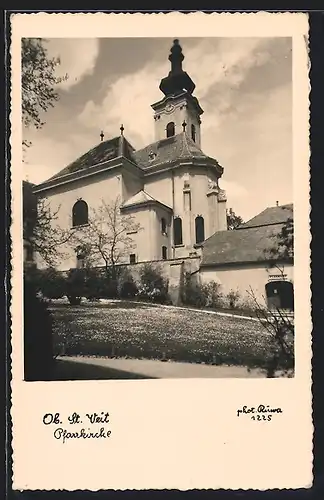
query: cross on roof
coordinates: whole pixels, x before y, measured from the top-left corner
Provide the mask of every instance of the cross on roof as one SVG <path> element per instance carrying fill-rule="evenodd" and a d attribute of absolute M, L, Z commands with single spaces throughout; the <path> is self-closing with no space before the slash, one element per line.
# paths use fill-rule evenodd
<path fill-rule="evenodd" d="M 120 128 L 121 135 L 123 135 L 124 129 L 123 123 Z"/>
<path fill-rule="evenodd" d="M 101 142 L 102 142 L 104 138 L 104 134 L 102 130 L 100 134 Z"/>

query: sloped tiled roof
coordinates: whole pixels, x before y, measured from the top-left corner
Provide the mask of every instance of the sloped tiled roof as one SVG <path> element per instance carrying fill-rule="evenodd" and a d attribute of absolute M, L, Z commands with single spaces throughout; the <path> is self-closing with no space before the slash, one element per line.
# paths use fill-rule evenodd
<path fill-rule="evenodd" d="M 101 142 L 93 148 L 87 152 L 46 181 L 47 182 L 54 179 L 57 179 L 65 175 L 73 173 L 78 171 L 82 171 L 86 169 L 105 162 L 120 155 L 120 141 L 123 140 L 122 151 L 123 156 L 134 162 L 134 158 L 133 155 L 134 149 L 130 143 L 123 137 L 119 136 L 109 140 Z"/>
<path fill-rule="evenodd" d="M 182 133 L 169 137 L 153 143 L 140 150 L 135 151 L 134 155 L 138 165 L 144 169 L 157 165 L 170 163 L 178 159 L 191 159 L 195 158 L 197 159 L 208 160 L 216 164 L 218 164 L 216 160 L 207 156 L 199 147 L 186 133 L 182 132 Z"/>
<path fill-rule="evenodd" d="M 293 216 L 293 204 L 288 204 L 284 205 L 266 208 L 265 210 L 245 223 L 239 226 L 239 229 L 242 229 L 250 227 L 264 226 L 265 225 L 282 223 L 286 222 L 288 218 Z"/>
<path fill-rule="evenodd" d="M 170 209 L 172 209 L 166 205 L 158 200 L 154 198 L 144 190 L 141 190 L 130 198 L 125 202 L 123 203 L 122 207 L 124 208 L 136 205 L 139 205 L 149 203 L 157 203 L 165 206 Z"/>
<path fill-rule="evenodd" d="M 280 232 L 284 224 L 293 215 L 293 204 L 284 206 L 268 208 L 252 219 L 235 230 L 230 230 L 220 231 L 215 233 L 203 243 L 202 258 L 202 266 L 211 266 L 232 264 L 239 263 L 250 263 L 267 260 L 268 251 L 273 248 L 275 242 L 275 238 Z M 291 207 L 288 209 L 283 207 Z"/>

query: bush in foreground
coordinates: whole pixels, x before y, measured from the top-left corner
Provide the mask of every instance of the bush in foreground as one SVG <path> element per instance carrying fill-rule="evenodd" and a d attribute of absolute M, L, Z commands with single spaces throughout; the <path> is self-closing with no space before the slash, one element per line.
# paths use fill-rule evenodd
<path fill-rule="evenodd" d="M 54 366 L 52 338 L 52 318 L 46 302 L 37 296 L 36 290 L 32 283 L 25 279 L 24 284 L 24 377 L 26 381 L 48 380 L 52 380 Z"/>

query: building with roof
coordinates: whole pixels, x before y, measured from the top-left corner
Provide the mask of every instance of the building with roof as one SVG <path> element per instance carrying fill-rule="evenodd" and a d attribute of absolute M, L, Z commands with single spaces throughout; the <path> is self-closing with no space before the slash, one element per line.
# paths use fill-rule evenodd
<path fill-rule="evenodd" d="M 260 303 L 266 302 L 285 309 L 293 309 L 293 256 L 280 253 L 272 252 L 278 248 L 278 239 L 282 233 L 283 228 L 293 220 L 293 204 L 289 204 L 267 208 L 250 220 L 234 230 L 220 231 L 215 233 L 203 243 L 202 258 L 200 266 L 200 278 L 203 283 L 214 281 L 220 283 L 224 294 L 228 294 L 231 290 L 239 293 L 241 300 L 248 299 L 251 290 Z"/>
<path fill-rule="evenodd" d="M 46 197 L 55 212 L 59 208 L 59 223 L 63 230 L 72 227 L 76 230 L 87 223 L 91 209 L 97 209 L 102 200 L 107 204 L 119 197 L 122 213 L 131 214 L 142 230 L 131 235 L 136 248 L 124 256 L 125 263 L 187 258 L 200 255 L 202 242 L 217 231 L 226 229 L 226 194 L 219 186 L 219 180 L 223 173 L 223 167 L 214 159 L 205 154 L 201 148 L 201 117 L 203 111 L 197 99 L 193 94 L 196 85 L 182 68 L 183 54 L 178 40 L 174 40 L 169 57 L 171 68 L 169 74 L 161 80 L 160 89 L 164 95 L 162 99 L 152 104 L 153 113 L 152 124 L 154 128 L 156 141 L 137 151 L 127 139 L 122 125 L 119 136 L 105 141 L 103 132 L 99 144 L 34 189 L 37 195 Z M 69 256 L 59 267 L 63 270 L 75 267 L 77 257 L 71 248 Z"/>
<path fill-rule="evenodd" d="M 243 299 L 251 288 L 259 301 L 268 296 L 270 301 L 291 304 L 293 276 L 293 266 L 291 261 L 277 259 L 275 264 L 269 260 L 268 252 L 293 211 L 292 205 L 270 207 L 235 230 L 227 230 L 226 203 L 226 192 L 220 188 L 219 182 L 223 173 L 223 168 L 217 160 L 206 155 L 201 148 L 201 118 L 203 111 L 197 98 L 193 94 L 196 85 L 182 67 L 184 56 L 178 40 L 174 40 L 169 57 L 171 68 L 169 74 L 161 80 L 159 88 L 163 94 L 161 100 L 152 104 L 153 114 L 152 123 L 155 133 L 155 142 L 137 151 L 126 137 L 123 125 L 117 137 L 106 140 L 102 131 L 98 144 L 49 179 L 33 188 L 37 196 L 46 197 L 54 212 L 58 212 L 58 223 L 63 230 L 70 228 L 77 232 L 89 223 L 90 212 L 99 208 L 103 201 L 107 204 L 120 200 L 119 208 L 122 215 L 131 215 L 140 228 L 129 233 L 134 244 L 131 250 L 125 249 L 121 263 L 128 264 L 132 267 L 145 262 L 164 261 L 163 268 L 169 278 L 169 288 L 179 290 L 182 275 L 186 270 L 203 283 L 214 281 L 220 283 L 224 294 L 234 291 Z M 63 271 L 82 265 L 82 260 L 71 245 L 59 267 Z"/>

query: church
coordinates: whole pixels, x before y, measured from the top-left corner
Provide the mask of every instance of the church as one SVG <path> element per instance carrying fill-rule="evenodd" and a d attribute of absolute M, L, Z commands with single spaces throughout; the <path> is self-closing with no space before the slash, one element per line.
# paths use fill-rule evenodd
<path fill-rule="evenodd" d="M 222 260 L 221 243 L 217 241 L 220 234 L 223 247 L 228 250 L 227 238 L 237 231 L 227 231 L 226 194 L 219 183 L 224 170 L 217 160 L 206 155 L 201 148 L 201 127 L 203 110 L 194 94 L 195 84 L 183 68 L 184 54 L 177 38 L 171 48 L 169 59 L 171 67 L 169 74 L 160 81 L 161 99 L 152 104 L 152 126 L 155 132 L 155 142 L 137 151 L 127 139 L 127 134 L 122 124 L 119 136 L 106 140 L 102 131 L 100 142 L 92 149 L 64 168 L 52 177 L 34 188 L 34 193 L 39 197 L 45 197 L 54 211 L 58 210 L 60 228 L 77 230 L 88 224 L 91 211 L 98 209 L 103 199 L 107 205 L 119 198 L 121 215 L 131 215 L 141 229 L 130 233 L 133 242 L 132 250 L 123 254 L 121 263 L 133 266 L 140 263 L 162 261 L 172 287 L 178 285 L 184 265 L 191 273 L 199 273 L 201 279 L 219 281 L 217 266 L 219 257 L 221 265 L 230 265 L 230 290 L 236 283 L 233 263 Z M 70 247 L 67 258 L 60 263 L 59 269 L 63 271 L 80 266 L 80 257 L 74 249 Z M 284 210 L 276 210 L 278 231 L 287 216 Z M 258 256 L 262 271 L 262 294 L 267 280 L 264 262 L 260 263 L 260 256 Z M 253 259 L 247 264 L 250 271 L 256 267 Z M 237 237 L 233 246 L 239 251 L 240 241 Z M 234 257 L 234 263 L 240 266 L 245 264 Z M 218 250 L 218 258 L 215 251 L 211 247 Z"/>

